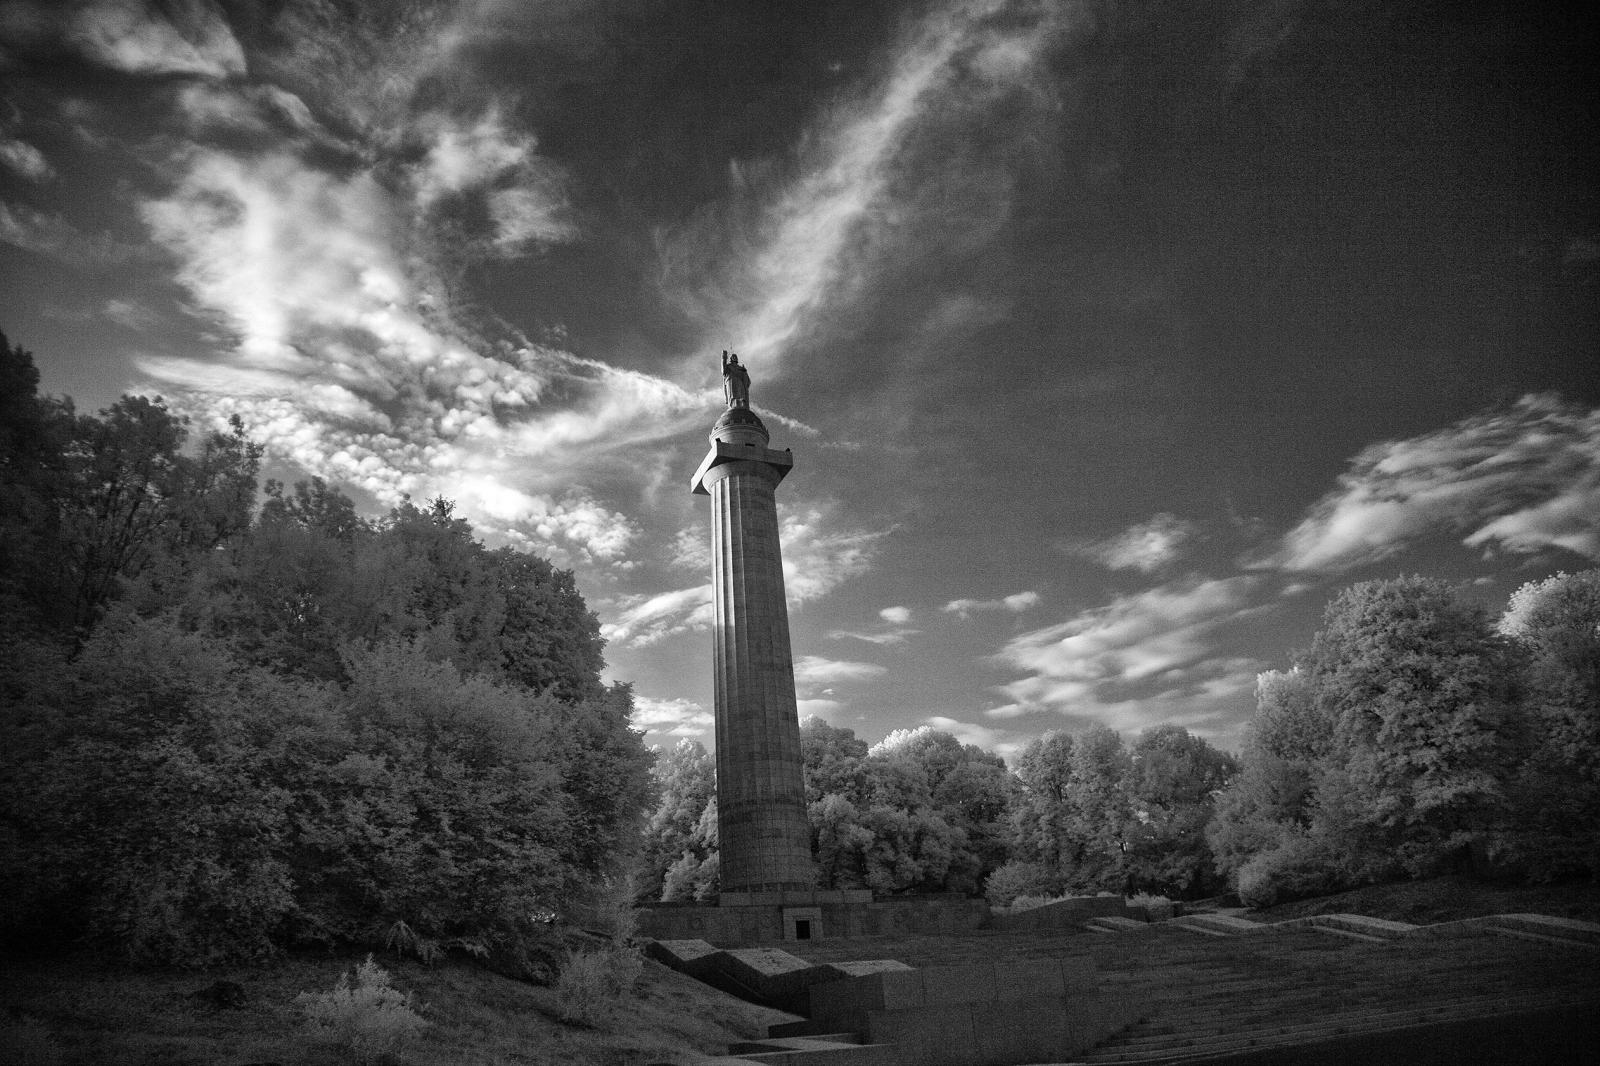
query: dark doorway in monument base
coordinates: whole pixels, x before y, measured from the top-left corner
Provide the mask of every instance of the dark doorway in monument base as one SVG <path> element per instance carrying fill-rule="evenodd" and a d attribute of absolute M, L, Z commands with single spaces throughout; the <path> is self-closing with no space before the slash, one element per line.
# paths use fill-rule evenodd
<path fill-rule="evenodd" d="M 784 906 L 782 910 L 783 936 L 786 941 L 807 941 L 820 939 L 824 936 L 822 908 L 818 906 Z"/>

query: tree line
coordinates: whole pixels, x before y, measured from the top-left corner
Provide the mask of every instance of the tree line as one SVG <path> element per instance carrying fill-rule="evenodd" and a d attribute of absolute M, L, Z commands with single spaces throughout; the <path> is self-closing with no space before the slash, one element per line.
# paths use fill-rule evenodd
<path fill-rule="evenodd" d="M 1144 892 L 1191 900 L 1232 891 L 1252 906 L 1390 880 L 1456 871 L 1537 881 L 1600 873 L 1600 569 L 1527 582 L 1496 617 L 1447 582 L 1417 576 L 1358 583 L 1333 597 L 1308 651 L 1258 678 L 1256 710 L 1238 755 L 1219 750 L 1179 726 L 1158 725 L 1129 742 L 1109 727 L 1050 732 L 1029 742 L 1010 762 L 930 727 L 897 732 L 875 746 L 813 717 L 800 727 L 810 824 L 821 887 L 865 887 L 883 893 L 984 891 L 993 903 L 1067 893 Z M 667 900 L 711 899 L 717 884 L 714 765 L 699 742 L 686 740 L 659 754 L 655 771 L 661 799 L 647 824 L 642 895 Z"/>
<path fill-rule="evenodd" d="M 90 939 L 141 960 L 195 965 L 266 956 L 297 944 L 398 943 L 428 954 L 455 945 L 477 953 L 527 951 L 546 919 L 584 902 L 625 873 L 651 793 L 650 755 L 629 725 L 633 699 L 627 686 L 601 684 L 603 639 L 570 574 L 531 554 L 485 547 L 443 498 L 419 508 L 408 500 L 369 521 L 344 494 L 315 478 L 292 486 L 259 481 L 262 452 L 236 420 L 226 432 L 196 433 L 159 400 L 128 396 L 95 415 L 79 414 L 69 400 L 41 396 L 32 355 L 0 338 L 0 900 L 0 938 L 11 947 L 49 948 Z"/>

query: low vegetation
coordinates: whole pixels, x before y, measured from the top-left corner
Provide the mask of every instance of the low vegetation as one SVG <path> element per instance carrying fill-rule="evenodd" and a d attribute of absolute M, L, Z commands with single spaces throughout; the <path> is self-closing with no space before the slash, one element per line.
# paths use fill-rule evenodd
<path fill-rule="evenodd" d="M 301 1066 L 346 1066 L 355 1060 L 350 1045 L 330 1039 L 331 1031 L 306 1024 L 304 993 L 325 994 L 364 962 L 364 956 L 286 956 L 262 966 L 218 968 L 204 973 L 131 966 L 94 955 L 76 954 L 7 968 L 0 981 L 6 1016 L 0 1019 L 0 1047 L 7 1047 L 6 1064 L 65 1066 L 242 1066 L 256 1062 Z M 635 1066 L 725 1052 L 730 1042 L 764 1036 L 766 1026 L 787 1016 L 742 1002 L 650 961 L 643 961 L 628 1009 L 582 1027 L 568 1023 L 558 990 L 493 974 L 470 960 L 448 960 L 431 967 L 412 959 L 391 956 L 380 961 L 388 985 L 412 1001 L 426 1024 L 377 1060 L 397 1066 L 511 1066 L 518 1063 L 560 1063 L 564 1066 Z M 220 980 L 238 985 L 239 995 L 221 1003 L 212 991 Z"/>

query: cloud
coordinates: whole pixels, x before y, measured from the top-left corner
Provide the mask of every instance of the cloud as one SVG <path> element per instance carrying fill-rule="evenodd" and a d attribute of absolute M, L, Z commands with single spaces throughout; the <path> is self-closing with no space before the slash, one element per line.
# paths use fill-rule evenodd
<path fill-rule="evenodd" d="M 52 180 L 56 177 L 55 171 L 37 148 L 25 142 L 0 135 L 0 164 L 27 180 L 40 183 Z"/>
<path fill-rule="evenodd" d="M 1026 744 L 1029 738 L 1010 731 L 940 716 L 931 716 L 923 720 L 927 725 L 953 736 L 963 744 L 970 744 L 1000 755 L 1008 760 L 1012 759 Z"/>
<path fill-rule="evenodd" d="M 788 607 L 792 609 L 828 593 L 869 568 L 879 542 L 888 531 L 839 530 L 831 527 L 832 505 L 820 505 L 779 516 Z M 602 635 L 628 647 L 643 647 L 680 633 L 709 630 L 714 618 L 710 583 L 657 595 L 627 597 L 616 602 L 614 615 L 602 627 Z M 682 533 L 675 541 L 676 561 L 682 561 L 682 553 L 694 553 Z M 707 551 L 705 570 L 709 570 L 710 557 Z"/>
<path fill-rule="evenodd" d="M 797 709 L 799 721 L 804 721 L 807 717 L 815 716 L 828 721 L 835 721 L 848 705 L 838 700 L 820 699 L 797 699 Z"/>
<path fill-rule="evenodd" d="M 1192 578 L 1115 599 L 1110 604 L 1082 612 L 1067 621 L 1018 635 L 997 652 L 998 661 L 1031 675 L 1001 687 L 1012 702 L 985 712 L 989 717 L 1004 718 L 1042 711 L 1105 722 L 1120 730 L 1177 718 L 1199 722 L 1227 710 L 1216 705 L 1235 696 L 1237 676 L 1261 667 L 1216 655 L 1213 632 L 1221 626 L 1267 608 L 1249 606 L 1264 579 L 1250 575 L 1219 579 Z"/>
<path fill-rule="evenodd" d="M 827 635 L 828 639 L 853 639 L 877 645 L 891 645 L 903 643 L 910 637 L 919 634 L 921 630 L 909 628 L 907 624 L 913 615 L 909 607 L 901 606 L 888 606 L 879 611 L 879 617 L 887 624 L 887 628 L 867 631 L 839 630 L 830 631 Z"/>
<path fill-rule="evenodd" d="M 775 363 L 822 305 L 851 299 L 873 269 L 872 252 L 908 215 L 905 154 L 931 119 L 976 108 L 1033 79 L 1047 43 L 1065 24 L 1064 5 L 1036 5 L 1020 9 L 1001 0 L 956 0 L 936 8 L 904 37 L 880 82 L 861 100 L 835 108 L 801 147 L 801 174 L 768 200 L 743 243 L 735 248 L 724 290 L 712 300 L 718 335 L 741 337 L 742 349 Z M 702 260 L 708 249 L 666 249 L 668 262 Z M 1004 182 L 974 182 L 986 197 L 1003 197 Z M 735 188 L 751 183 L 750 169 L 733 165 Z M 940 172 L 945 181 L 962 179 L 948 159 Z M 948 188 L 928 196 L 945 203 Z"/>
<path fill-rule="evenodd" d="M 852 681 L 862 681 L 883 675 L 888 671 L 886 667 L 871 663 L 828 659 L 816 656 L 803 656 L 794 662 L 795 684 L 805 686 L 828 685 Z"/>
<path fill-rule="evenodd" d="M 166 182 L 140 202 L 140 219 L 174 264 L 174 274 L 215 351 L 201 359 L 146 354 L 136 364 L 182 412 L 209 423 L 237 414 L 273 458 L 370 494 L 381 504 L 444 494 L 488 537 L 549 554 L 555 561 L 626 569 L 641 529 L 607 493 L 640 491 L 638 450 L 672 436 L 705 411 L 703 398 L 666 380 L 526 340 L 457 307 L 452 278 L 477 259 L 511 255 L 573 235 L 560 176 L 498 98 L 474 84 L 469 68 L 446 62 L 475 6 L 441 7 L 378 34 L 372 21 L 311 4 L 274 15 L 290 51 L 260 55 L 251 82 L 199 79 L 151 100 L 172 107 L 190 141 L 156 141 L 149 149 Z M 0 238 L 86 263 L 113 257 L 57 218 L 0 207 Z M 162 41 L 169 22 L 202 41 L 210 5 L 177 5 L 162 25 L 118 39 Z M 86 10 L 145 11 L 140 5 L 99 5 Z M 431 71 L 452 72 L 419 93 Z M 295 91 L 262 80 L 284 78 Z"/>
<path fill-rule="evenodd" d="M 1025 591 L 999 599 L 991 600 L 957 599 L 949 602 L 940 609 L 944 612 L 957 614 L 964 619 L 974 612 L 1005 610 L 1017 614 L 1038 604 L 1040 600 L 1039 593 L 1031 591 Z"/>
<path fill-rule="evenodd" d="M 1136 570 L 1143 573 L 1151 573 L 1166 568 L 1181 557 L 1198 532 L 1198 525 L 1168 513 L 1159 513 L 1145 522 L 1133 525 L 1116 536 L 1100 541 L 1073 540 L 1061 543 L 1062 550 L 1113 570 Z"/>
<path fill-rule="evenodd" d="M 649 596 L 640 595 L 622 598 L 613 611 L 602 610 L 601 636 L 608 641 L 631 647 L 644 647 L 676 634 L 709 629 L 714 618 L 711 585 L 707 584 Z"/>
<path fill-rule="evenodd" d="M 1339 572 L 1388 558 L 1422 537 L 1441 532 L 1460 536 L 1467 547 L 1528 553 L 1555 546 L 1595 559 L 1600 553 L 1600 409 L 1586 412 L 1551 395 L 1527 395 L 1506 410 L 1473 415 L 1445 429 L 1404 440 L 1378 443 L 1363 450 L 1339 479 L 1339 487 L 1318 501 L 1272 553 L 1251 565 L 1296 571 Z"/>
<path fill-rule="evenodd" d="M 788 510 L 779 517 L 786 593 L 791 608 L 825 595 L 846 581 L 865 573 L 870 568 L 881 542 L 892 530 L 837 529 L 832 526 L 833 503 Z"/>
<path fill-rule="evenodd" d="M 133 75 L 184 75 L 218 78 L 242 75 L 247 71 L 244 53 L 216 3 L 211 0 L 174 0 L 158 4 L 143 0 L 91 0 L 87 2 L 20 0 L 6 13 L 4 27 L 9 37 L 23 45 L 67 50 L 96 65 Z"/>
<path fill-rule="evenodd" d="M 23 205 L 0 203 L 0 241 L 86 271 L 99 271 L 141 257 L 140 251 L 105 233 L 86 235 L 60 214 L 43 212 Z"/>
<path fill-rule="evenodd" d="M 697 524 L 689 528 L 678 530 L 674 535 L 671 551 L 671 562 L 674 567 L 700 574 L 710 573 L 712 563 L 712 556 L 709 531 L 702 525 Z"/>
<path fill-rule="evenodd" d="M 714 725 L 714 716 L 695 701 L 682 698 L 658 699 L 635 694 L 633 713 L 630 720 L 633 728 L 647 733 L 675 737 L 695 737 L 707 735 Z"/>

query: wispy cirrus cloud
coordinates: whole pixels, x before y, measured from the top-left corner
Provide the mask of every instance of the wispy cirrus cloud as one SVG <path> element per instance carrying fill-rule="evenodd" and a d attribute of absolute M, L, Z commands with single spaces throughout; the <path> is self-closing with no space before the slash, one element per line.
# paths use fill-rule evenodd
<path fill-rule="evenodd" d="M 633 712 L 630 721 L 633 728 L 643 731 L 649 736 L 681 738 L 707 736 L 714 726 L 714 715 L 696 702 L 685 698 L 659 699 L 635 694 Z"/>
<path fill-rule="evenodd" d="M 934 9 L 904 35 L 877 86 L 854 103 L 838 106 L 819 125 L 800 152 L 799 174 L 767 200 L 733 259 L 733 267 L 717 294 L 696 294 L 722 335 L 740 337 L 743 348 L 775 364 L 821 306 L 850 299 L 873 269 L 873 250 L 913 207 L 896 183 L 904 178 L 902 157 L 929 118 L 952 110 L 973 109 L 1033 80 L 1048 43 L 1068 24 L 1076 9 L 1069 5 L 1017 4 L 1001 0 L 953 0 Z M 991 182 L 986 187 L 997 196 L 1005 183 Z M 668 250 L 667 261 L 685 258 Z"/>
<path fill-rule="evenodd" d="M 1444 533 L 1459 536 L 1468 547 L 1524 553 L 1556 546 L 1593 559 L 1600 556 L 1600 410 L 1585 411 L 1550 395 L 1529 395 L 1505 410 L 1473 415 L 1449 427 L 1412 438 L 1371 445 L 1354 458 L 1336 489 L 1318 501 L 1272 552 L 1250 561 L 1251 565 L 1300 572 L 1335 573 L 1388 558 L 1426 535 Z"/>
<path fill-rule="evenodd" d="M 1012 613 L 1020 613 L 1037 605 L 1040 601 L 1040 595 L 1036 592 L 1029 590 L 992 600 L 958 599 L 946 603 L 941 609 L 944 613 L 953 613 L 964 619 L 976 612 L 1006 611 Z"/>
<path fill-rule="evenodd" d="M 836 505 L 829 501 L 786 511 L 780 518 L 785 584 L 789 605 L 795 607 L 823 596 L 845 582 L 866 572 L 870 568 L 882 542 L 894 531 L 842 527 L 835 521 Z"/>
<path fill-rule="evenodd" d="M 996 753 L 1009 760 L 1013 758 L 1028 742 L 1029 736 L 1003 729 L 959 720 L 943 716 L 930 716 L 923 721 L 934 729 L 950 734 L 963 744 L 969 744 Z"/>
<path fill-rule="evenodd" d="M 141 250 L 106 233 L 85 233 L 60 213 L 39 210 L 23 204 L 0 204 L 0 241 L 90 272 L 100 271 L 143 257 Z"/>
<path fill-rule="evenodd" d="M 908 626 L 912 616 L 911 609 L 901 604 L 882 608 L 878 613 L 884 625 L 875 629 L 865 630 L 834 630 L 826 634 L 829 640 L 851 639 L 879 645 L 893 645 L 902 643 L 922 631 Z"/>
<path fill-rule="evenodd" d="M 833 523 L 834 505 L 824 503 L 785 513 L 779 518 L 788 606 L 792 609 L 823 596 L 870 567 L 880 542 L 890 532 L 840 528 Z M 645 647 L 677 634 L 709 629 L 714 619 L 711 585 L 707 583 L 655 595 L 625 597 L 602 610 L 602 636 L 629 647 Z M 685 537 L 677 540 L 674 548 L 681 552 L 692 552 Z"/>
<path fill-rule="evenodd" d="M 601 634 L 607 641 L 630 647 L 646 647 L 677 634 L 710 629 L 713 620 L 712 586 L 708 584 L 652 595 L 627 596 L 615 604 L 603 606 Z"/>
<path fill-rule="evenodd" d="M 130 174 L 126 193 L 187 299 L 182 309 L 200 324 L 195 344 L 168 346 L 206 354 L 144 356 L 135 365 L 178 409 L 205 424 L 238 415 L 273 458 L 370 494 L 382 504 L 446 494 L 488 535 L 546 552 L 561 563 L 625 568 L 640 526 L 625 516 L 616 485 L 637 482 L 634 449 L 672 435 L 704 411 L 704 398 L 663 379 L 527 340 L 462 311 L 455 279 L 471 262 L 523 254 L 576 236 L 560 171 L 541 156 L 534 135 L 515 124 L 511 102 L 476 79 L 454 51 L 471 35 L 482 5 L 440 3 L 409 13 L 344 8 L 318 0 L 289 4 L 265 17 L 275 32 L 253 34 L 249 55 L 211 0 L 159 5 L 100 0 L 61 6 L 21 4 L 6 12 L 5 41 L 46 53 L 53 49 L 149 82 L 148 104 L 162 133 L 135 144 L 113 126 L 112 109 L 75 104 L 71 120 L 93 138 L 125 148 L 144 174 Z M 112 238 L 84 235 L 61 215 L 0 204 L 0 239 L 89 270 L 136 254 Z M 41 174 L 37 159 L 17 148 L 6 160 Z M 605 500 L 594 482 L 610 480 Z"/>
<path fill-rule="evenodd" d="M 3 18 L 7 38 L 34 49 L 63 51 L 112 70 L 135 75 L 190 75 L 220 78 L 246 73 L 245 55 L 218 5 L 211 0 L 184 0 L 159 4 L 136 0 L 13 0 Z"/>
<path fill-rule="evenodd" d="M 1245 575 L 1219 579 L 1190 578 L 1119 598 L 1104 606 L 1087 610 L 1063 622 L 1016 636 L 995 655 L 998 661 L 1030 675 L 1000 687 L 1012 702 L 985 712 L 989 717 L 1004 718 L 1042 711 L 1108 723 L 1119 729 L 1130 729 L 1169 720 L 1201 721 L 1237 707 L 1218 706 L 1238 694 L 1237 677 L 1261 667 L 1216 654 L 1216 629 L 1267 608 L 1251 605 L 1264 580 L 1259 576 Z"/>
<path fill-rule="evenodd" d="M 856 661 L 836 660 L 810 655 L 798 658 L 794 663 L 795 684 L 807 686 L 831 685 L 847 682 L 869 680 L 887 673 L 887 668 L 878 664 Z"/>
<path fill-rule="evenodd" d="M 1101 540 L 1075 540 L 1062 542 L 1060 548 L 1069 554 L 1088 559 L 1112 570 L 1134 570 L 1147 574 L 1164 569 L 1181 559 L 1198 532 L 1198 525 L 1164 511 L 1111 537 Z"/>
<path fill-rule="evenodd" d="M 38 148 L 24 141 L 0 135 L 0 165 L 27 180 L 38 183 L 50 181 L 56 176 L 55 171 Z"/>

